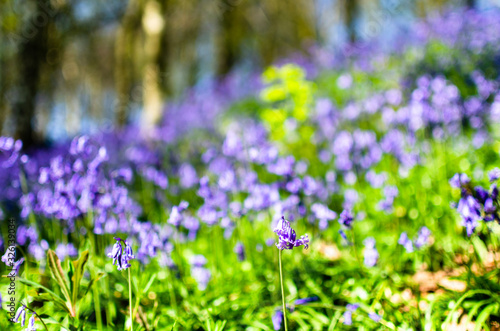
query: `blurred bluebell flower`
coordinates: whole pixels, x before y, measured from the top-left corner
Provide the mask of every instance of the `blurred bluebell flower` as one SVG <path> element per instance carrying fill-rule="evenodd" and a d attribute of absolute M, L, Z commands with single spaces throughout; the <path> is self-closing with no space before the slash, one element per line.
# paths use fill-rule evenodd
<path fill-rule="evenodd" d="M 202 291 L 205 290 L 211 278 L 211 272 L 204 267 L 207 262 L 206 258 L 202 255 L 196 255 L 192 257 L 190 262 L 192 266 L 191 270 L 191 274 L 198 284 L 198 289 Z"/>
<path fill-rule="evenodd" d="M 500 177 L 500 169 L 498 168 L 494 168 L 488 173 L 489 181 L 492 182 L 493 182 L 499 179 Z"/>
<path fill-rule="evenodd" d="M 310 297 L 299 299 L 297 299 L 294 303 L 294 305 L 302 305 L 311 302 L 318 301 L 319 299 L 319 297 L 315 296 L 314 297 Z"/>
<path fill-rule="evenodd" d="M 359 304 L 349 304 L 346 306 L 346 310 L 343 315 L 344 321 L 342 322 L 346 325 L 352 325 L 352 313 L 356 311 L 359 307 Z"/>
<path fill-rule="evenodd" d="M 466 174 L 462 173 L 457 173 L 449 180 L 450 185 L 456 188 L 462 188 L 466 186 L 470 183 L 470 179 L 469 178 Z"/>
<path fill-rule="evenodd" d="M 241 242 L 237 242 L 234 248 L 234 252 L 237 254 L 239 262 L 240 261 L 244 261 L 245 259 L 245 249 L 242 243 Z"/>
<path fill-rule="evenodd" d="M 365 249 L 364 250 L 364 264 L 369 267 L 372 267 L 376 265 L 378 260 L 379 256 L 378 252 L 375 246 L 376 242 L 374 238 L 370 237 L 364 240 Z"/>
<path fill-rule="evenodd" d="M 354 220 L 354 217 L 351 211 L 349 210 L 343 210 L 339 217 L 338 222 L 343 226 L 348 229 L 352 229 L 352 225 Z"/>
<path fill-rule="evenodd" d="M 280 310 L 276 310 L 272 317 L 272 319 L 273 327 L 275 331 L 279 331 L 281 328 L 282 323 L 283 319 L 283 312 Z"/>
<path fill-rule="evenodd" d="M 337 214 L 326 206 L 322 204 L 318 203 L 314 203 L 311 207 L 311 211 L 313 212 L 315 217 L 319 220 L 319 227 L 321 230 L 325 230 L 328 226 L 328 222 L 335 219 L 337 216 Z"/>
<path fill-rule="evenodd" d="M 375 313 L 372 312 L 368 314 L 369 318 L 378 323 L 382 318 L 381 316 Z"/>
<path fill-rule="evenodd" d="M 413 244 L 413 243 L 409 237 L 408 236 L 406 232 L 402 232 L 398 241 L 398 244 L 402 245 L 405 248 L 406 252 L 410 253 L 414 251 Z"/>
<path fill-rule="evenodd" d="M 427 244 L 431 234 L 431 232 L 427 227 L 423 226 L 424 227 L 421 227 L 418 233 L 417 237 L 415 241 L 415 246 L 418 248 L 420 248 L 426 244 Z"/>

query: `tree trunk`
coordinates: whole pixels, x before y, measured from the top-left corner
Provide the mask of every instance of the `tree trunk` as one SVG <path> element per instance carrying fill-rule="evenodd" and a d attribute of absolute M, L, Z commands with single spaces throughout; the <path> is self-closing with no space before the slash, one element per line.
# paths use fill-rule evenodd
<path fill-rule="evenodd" d="M 161 118 L 163 105 L 163 101 L 160 81 L 161 81 L 159 61 L 160 57 L 161 41 L 162 32 L 165 24 L 160 3 L 154 0 L 149 0 L 145 2 L 144 13 L 142 19 L 142 23 L 145 35 L 144 46 L 145 58 L 143 70 L 143 104 L 142 127 L 145 132 L 159 122 Z"/>
<path fill-rule="evenodd" d="M 19 76 L 18 84 L 20 92 L 13 104 L 12 109 L 12 115 L 15 122 L 15 137 L 22 140 L 25 147 L 29 147 L 34 145 L 39 142 L 34 130 L 33 120 L 35 115 L 36 101 L 41 68 L 47 53 L 47 34 L 48 26 L 54 15 L 53 9 L 50 6 L 50 2 L 36 1 L 36 7 L 35 12 L 28 23 L 23 30 L 18 52 L 19 56 Z"/>
<path fill-rule="evenodd" d="M 115 85 L 117 96 L 117 101 L 115 107 L 116 116 L 115 118 L 117 126 L 121 127 L 126 124 L 128 116 L 128 111 L 131 101 L 131 93 L 133 82 L 133 67 L 134 61 L 133 56 L 134 36 L 137 29 L 140 25 L 140 21 L 141 15 L 140 6 L 137 0 L 129 0 L 126 11 L 122 19 L 122 23 L 118 28 L 115 43 L 115 68 L 114 72 L 115 80 Z"/>
<path fill-rule="evenodd" d="M 219 76 L 227 74 L 234 66 L 237 62 L 240 56 L 240 46 L 244 37 L 244 29 L 243 25 L 245 24 L 244 18 L 241 14 L 241 4 L 233 0 L 222 0 L 220 3 L 218 10 L 219 10 L 220 29 L 219 33 L 220 37 L 218 44 L 218 52 L 217 73 Z"/>
<path fill-rule="evenodd" d="M 349 41 L 353 43 L 357 40 L 356 31 L 355 21 L 358 15 L 358 0 L 343 0 L 345 5 L 344 9 L 345 25 L 348 32 Z"/>

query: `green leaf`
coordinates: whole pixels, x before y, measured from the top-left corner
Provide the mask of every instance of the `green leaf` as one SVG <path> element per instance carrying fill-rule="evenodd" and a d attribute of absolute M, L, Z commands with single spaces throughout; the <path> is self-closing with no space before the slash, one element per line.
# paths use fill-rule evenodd
<path fill-rule="evenodd" d="M 49 249 L 47 255 L 48 263 L 52 276 L 56 281 L 58 283 L 65 298 L 66 299 L 71 311 L 71 315 L 74 317 L 76 313 L 72 304 L 68 281 L 65 276 L 62 268 L 60 260 L 53 250 Z"/>
<path fill-rule="evenodd" d="M 497 311 L 498 309 L 498 304 L 494 303 L 496 304 L 492 304 L 488 305 L 485 309 L 483 309 L 476 320 L 475 331 L 481 331 L 483 325 L 489 317 L 493 311 Z"/>
<path fill-rule="evenodd" d="M 41 298 L 43 300 L 47 300 L 47 294 L 51 297 L 53 301 L 69 313 L 71 314 L 71 311 L 66 302 L 59 296 L 55 293 L 44 286 L 40 284 L 34 282 L 23 278 L 19 278 L 19 281 L 24 284 L 28 286 L 41 289 L 48 293 L 44 293 L 37 296 L 37 298 Z"/>
<path fill-rule="evenodd" d="M 88 249 L 81 254 L 79 259 L 75 261 L 72 261 L 70 268 L 74 268 L 74 274 L 71 279 L 72 297 L 72 305 L 75 306 L 78 299 L 80 284 L 83 277 L 85 265 L 88 261 L 89 257 Z"/>

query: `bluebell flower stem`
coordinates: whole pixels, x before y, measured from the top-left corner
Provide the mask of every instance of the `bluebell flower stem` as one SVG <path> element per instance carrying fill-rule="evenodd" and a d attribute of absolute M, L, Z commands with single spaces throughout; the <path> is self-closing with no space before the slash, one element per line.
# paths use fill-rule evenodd
<path fill-rule="evenodd" d="M 128 276 L 129 294 L 129 299 L 130 323 L 130 330 L 133 331 L 133 315 L 132 296 L 132 292 L 131 273 L 131 267 L 129 267 L 128 270 Z"/>
<path fill-rule="evenodd" d="M 92 289 L 94 302 L 95 306 L 95 310 L 96 322 L 98 331 L 102 331 L 102 320 L 100 300 L 100 295 L 97 284 L 94 284 Z M 92 277 L 97 277 L 93 270 L 96 268 L 95 264 L 95 260 L 98 255 L 97 254 L 96 239 L 95 234 L 91 231 L 89 231 L 89 238 L 91 242 L 91 246 L 93 250 L 92 269 Z M 93 223 L 93 215 L 92 210 L 88 213 L 88 227 L 90 230 Z"/>
<path fill-rule="evenodd" d="M 283 313 L 283 322 L 285 327 L 285 331 L 288 331 L 287 327 L 286 308 L 285 298 L 284 287 L 283 275 L 282 264 L 282 251 L 283 250 L 279 249 L 279 261 L 280 277 L 281 291 L 282 295 Z"/>

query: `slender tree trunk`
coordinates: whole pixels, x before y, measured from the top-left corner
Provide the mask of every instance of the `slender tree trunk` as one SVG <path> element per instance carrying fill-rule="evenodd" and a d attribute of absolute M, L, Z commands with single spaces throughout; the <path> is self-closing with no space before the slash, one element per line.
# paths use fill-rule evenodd
<path fill-rule="evenodd" d="M 29 147 L 39 142 L 35 134 L 33 122 L 35 112 L 37 95 L 41 69 L 43 63 L 47 52 L 47 35 L 48 25 L 54 14 L 50 6 L 50 2 L 36 1 L 35 12 L 22 33 L 23 39 L 19 46 L 19 64 L 19 78 L 18 85 L 20 88 L 20 92 L 13 104 L 12 110 L 16 126 L 15 137 L 21 139 L 25 147 Z"/>
<path fill-rule="evenodd" d="M 144 48 L 145 58 L 143 70 L 143 106 L 142 127 L 145 132 L 160 121 L 162 113 L 163 101 L 160 82 L 161 81 L 159 61 L 160 60 L 161 38 L 165 23 L 162 14 L 162 9 L 160 3 L 154 0 L 147 0 L 144 9 L 144 14 L 142 18 L 142 23 L 145 35 L 144 38 Z"/>
<path fill-rule="evenodd" d="M 218 12 L 219 10 L 220 29 L 219 34 L 220 38 L 218 44 L 218 52 L 217 75 L 225 75 L 232 69 L 237 62 L 240 56 L 240 46 L 244 38 L 243 27 L 245 23 L 244 18 L 241 14 L 240 2 L 236 0 L 222 0 L 219 5 Z"/>
<path fill-rule="evenodd" d="M 343 0 L 344 2 L 344 15 L 345 20 L 344 20 L 346 28 L 347 28 L 349 40 L 352 44 L 353 43 L 355 42 L 357 38 L 356 33 L 356 29 L 355 22 L 358 15 L 359 6 L 358 5 L 358 0 Z"/>
<path fill-rule="evenodd" d="M 128 111 L 131 101 L 131 93 L 133 82 L 133 67 L 134 61 L 133 57 L 134 49 L 133 51 L 135 33 L 140 24 L 141 12 L 138 0 L 129 0 L 122 22 L 118 29 L 115 44 L 115 68 L 114 72 L 115 78 L 115 85 L 117 96 L 117 102 L 115 108 L 116 116 L 115 118 L 117 126 L 121 127 L 126 124 L 128 116 Z"/>

